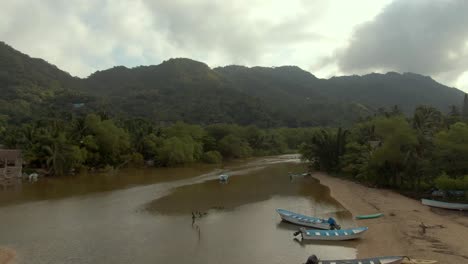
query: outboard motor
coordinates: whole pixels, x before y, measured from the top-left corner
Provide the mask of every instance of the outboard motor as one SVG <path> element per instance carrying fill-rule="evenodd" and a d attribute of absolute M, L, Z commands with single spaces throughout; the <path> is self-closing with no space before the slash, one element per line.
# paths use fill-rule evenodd
<path fill-rule="evenodd" d="M 337 224 L 336 220 L 334 218 L 330 217 L 327 221 L 329 223 L 331 231 L 332 230 L 338 229 L 337 230 L 341 229 L 341 226 Z"/>
<path fill-rule="evenodd" d="M 309 256 L 306 263 L 304 264 L 318 264 L 319 262 L 319 260 L 317 256 L 316 255 L 312 255 L 310 256 Z"/>

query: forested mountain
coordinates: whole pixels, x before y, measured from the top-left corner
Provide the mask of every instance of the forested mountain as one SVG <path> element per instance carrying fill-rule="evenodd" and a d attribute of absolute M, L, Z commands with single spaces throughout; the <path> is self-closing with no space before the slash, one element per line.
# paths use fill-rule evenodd
<path fill-rule="evenodd" d="M 0 120 L 8 119 L 10 122 L 19 123 L 32 117 L 37 115 L 46 116 L 53 114 L 58 114 L 56 110 L 60 109 L 64 111 L 71 109 L 72 102 L 77 101 L 84 101 L 89 102 L 91 107 L 93 99 L 81 93 L 77 87 L 80 85 L 81 80 L 59 69 L 55 66 L 41 59 L 33 58 L 19 52 L 2 42 L 0 42 Z"/>
<path fill-rule="evenodd" d="M 187 59 L 172 59 L 156 66 L 142 66 L 130 69 L 121 66 L 103 71 L 96 72 L 82 82 L 83 91 L 92 95 L 107 98 L 111 103 L 115 111 L 123 115 L 144 117 L 154 121 L 166 123 L 180 120 L 192 123 L 208 124 L 213 123 L 222 123 L 255 124 L 262 126 L 276 126 L 281 124 L 274 116 L 273 111 L 259 98 L 253 97 L 227 87 L 221 76 L 202 63 Z"/>
<path fill-rule="evenodd" d="M 404 112 L 409 113 L 417 106 L 423 104 L 435 106 L 444 112 L 448 111 L 450 105 L 461 105 L 463 98 L 463 91 L 440 84 L 428 77 L 410 73 L 401 74 L 394 73 L 336 77 L 329 79 L 320 79 L 308 72 L 294 66 L 272 67 L 258 67 L 228 66 L 211 69 L 206 64 L 188 59 L 171 59 L 155 66 L 142 66 L 130 69 L 122 66 L 96 72 L 84 79 L 76 78 L 41 59 L 34 59 L 13 49 L 4 43 L 0 43 L 0 114 L 14 122 L 36 117 L 90 111 L 128 117 L 143 117 L 160 124 L 171 123 L 178 120 L 201 124 L 224 123 L 253 124 L 264 127 L 282 126 L 345 125 L 358 118 L 372 114 L 377 108 L 399 106 Z"/>
<path fill-rule="evenodd" d="M 430 105 L 435 107 L 444 112 L 448 111 L 450 105 L 454 105 L 461 106 L 464 93 L 458 89 L 448 87 L 437 82 L 430 77 L 412 73 L 406 73 L 402 74 L 394 72 L 389 72 L 385 74 L 374 73 L 361 76 L 350 76 L 334 77 L 324 82 L 322 88 L 326 96 L 338 99 L 344 101 L 355 101 L 374 108 L 383 107 L 390 107 L 397 104 L 405 113 L 410 113 L 414 110 L 415 106 L 422 105 Z"/>

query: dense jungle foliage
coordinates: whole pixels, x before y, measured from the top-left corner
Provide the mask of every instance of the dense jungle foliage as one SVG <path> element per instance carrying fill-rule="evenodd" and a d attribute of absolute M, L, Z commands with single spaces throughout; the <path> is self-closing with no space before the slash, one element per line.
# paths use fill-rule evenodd
<path fill-rule="evenodd" d="M 38 168 L 50 175 L 64 175 L 80 169 L 100 169 L 108 167 L 141 166 L 146 162 L 152 166 L 179 166 L 195 162 L 220 163 L 223 159 L 244 158 L 254 156 L 274 155 L 295 152 L 304 139 L 311 136 L 316 128 L 290 128 L 260 129 L 254 126 L 241 126 L 230 124 L 218 124 L 206 126 L 192 125 L 180 122 L 173 125 L 161 127 L 143 119 L 110 119 L 97 114 L 89 114 L 84 117 L 74 117 L 70 119 L 47 118 L 19 125 L 10 125 L 3 123 L 0 127 L 2 143 L 7 148 L 22 148 L 24 158 L 29 168 Z"/>
<path fill-rule="evenodd" d="M 426 190 L 434 187 L 447 190 L 468 190 L 468 125 L 456 107 L 448 115 L 444 115 L 435 108 L 427 106 L 416 107 L 414 114 L 411 118 L 407 118 L 399 112 L 396 108 L 391 111 L 385 112 L 357 123 L 348 129 L 336 128 L 325 128 L 321 129 L 311 136 L 300 148 L 303 158 L 310 161 L 312 166 L 316 169 L 347 176 L 357 180 L 379 186 L 412 190 Z"/>

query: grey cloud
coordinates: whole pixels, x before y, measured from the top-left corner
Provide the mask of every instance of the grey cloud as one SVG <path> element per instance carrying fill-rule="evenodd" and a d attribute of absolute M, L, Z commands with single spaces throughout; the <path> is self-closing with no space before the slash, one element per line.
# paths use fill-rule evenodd
<path fill-rule="evenodd" d="M 442 0 L 438 1 L 416 0 L 396 0 L 384 8 L 374 20 L 358 26 L 353 35 L 348 46 L 336 52 L 336 59 L 340 69 L 346 73 L 355 72 L 361 72 L 373 70 L 388 70 L 407 71 L 438 76 L 446 80 L 454 81 L 468 67 L 468 1 L 462 0 Z"/>
<path fill-rule="evenodd" d="M 270 10 L 272 2 L 268 0 L 222 1 L 216 0 L 131 0 L 122 1 L 104 0 L 100 1 L 88 0 L 70 0 L 66 1 L 48 0 L 39 1 L 23 0 L 4 0 L 0 9 L 0 35 L 3 41 L 24 52 L 36 57 L 41 57 L 75 75 L 86 76 L 95 70 L 108 68 L 116 64 L 134 66 L 140 64 L 156 64 L 169 57 L 189 57 L 216 65 L 233 63 L 246 64 L 254 64 L 260 62 L 265 58 L 279 58 L 275 54 L 276 50 L 286 47 L 291 50 L 300 45 L 322 39 L 321 35 L 308 30 L 308 26 L 319 17 L 324 4 L 324 0 L 299 0 L 286 3 L 276 2 L 289 7 L 294 2 L 297 6 L 288 9 Z"/>
<path fill-rule="evenodd" d="M 322 4 L 316 1 L 301 2 L 303 8 L 294 15 L 275 23 L 270 18 L 274 18 L 278 14 L 271 14 L 269 19 L 255 16 L 259 10 L 255 8 L 255 4 L 262 3 L 261 1 L 153 1 L 148 0 L 147 3 L 155 17 L 155 27 L 164 28 L 171 43 L 182 49 L 187 49 L 195 53 L 219 53 L 232 63 L 256 63 L 271 48 L 273 49 L 278 46 L 316 40 L 323 37 L 307 30 L 307 25 L 312 21 L 311 17 L 318 17 L 317 7 Z M 269 0 L 264 2 L 269 5 Z"/>

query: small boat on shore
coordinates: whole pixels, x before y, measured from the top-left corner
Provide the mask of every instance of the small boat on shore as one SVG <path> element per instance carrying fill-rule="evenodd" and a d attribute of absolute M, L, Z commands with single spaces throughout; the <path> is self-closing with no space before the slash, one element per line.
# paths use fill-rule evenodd
<path fill-rule="evenodd" d="M 369 219 L 378 218 L 384 215 L 383 213 L 375 213 L 377 214 L 361 215 L 357 216 L 354 218 L 361 220 L 365 219 Z"/>
<path fill-rule="evenodd" d="M 458 210 L 468 210 L 468 204 L 456 203 L 445 202 L 427 199 L 422 199 L 421 201 L 423 205 L 428 205 L 426 206 L 441 208 L 445 209 Z"/>
<path fill-rule="evenodd" d="M 308 258 L 306 263 L 304 264 L 398 264 L 402 263 L 402 262 L 405 257 L 401 256 L 382 256 L 370 258 L 360 259 L 354 259 L 332 260 L 320 260 L 314 255 L 313 255 Z"/>
<path fill-rule="evenodd" d="M 293 236 L 301 235 L 302 239 L 311 240 L 326 240 L 335 241 L 350 240 L 360 238 L 364 232 L 365 232 L 369 229 L 366 227 L 359 227 L 355 228 L 346 229 L 338 230 L 307 230 L 304 228 L 300 228 L 299 231 L 295 232 Z"/>
<path fill-rule="evenodd" d="M 328 230 L 333 228 L 338 229 L 340 229 L 340 226 L 336 224 L 335 220 L 316 218 L 318 217 L 307 216 L 295 213 L 287 210 L 281 209 L 276 209 L 277 212 L 283 220 L 297 225 L 309 227 L 319 229 L 323 229 Z"/>

